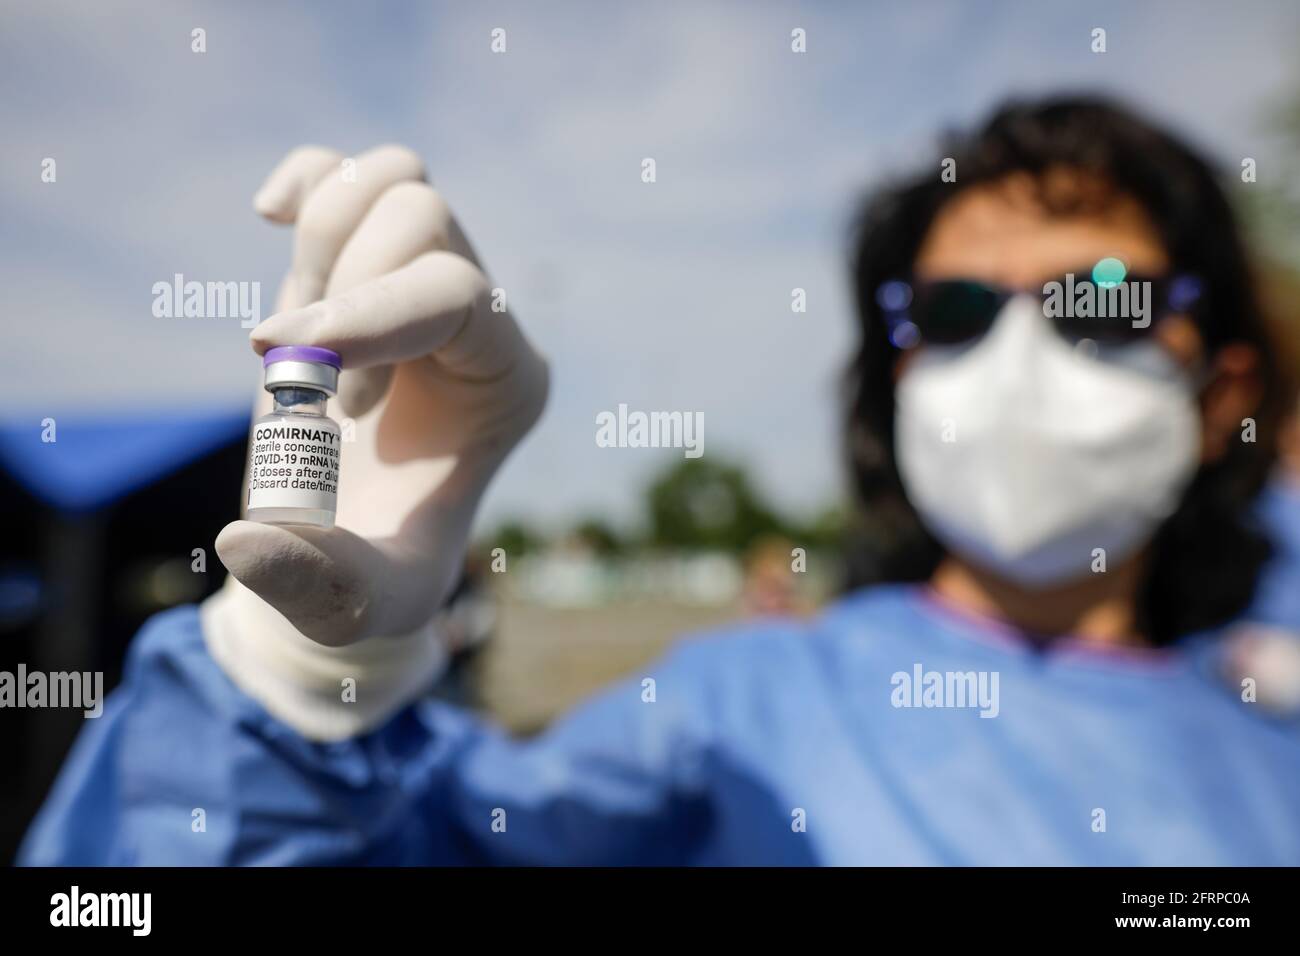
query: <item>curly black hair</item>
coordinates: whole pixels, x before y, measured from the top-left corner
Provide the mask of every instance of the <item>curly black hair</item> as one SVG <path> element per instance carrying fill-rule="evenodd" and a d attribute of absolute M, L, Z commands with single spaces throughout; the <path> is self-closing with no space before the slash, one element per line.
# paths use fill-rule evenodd
<path fill-rule="evenodd" d="M 1193 316 L 1210 355 L 1230 341 L 1253 345 L 1259 355 L 1262 392 L 1255 442 L 1234 442 L 1224 457 L 1199 469 L 1176 512 L 1157 531 L 1138 609 L 1138 624 L 1157 645 L 1228 622 L 1248 605 L 1260 570 L 1272 550 L 1253 520 L 1252 504 L 1270 472 L 1286 392 L 1238 222 L 1210 164 L 1177 138 L 1115 103 L 1089 96 L 1059 96 L 1043 100 L 1007 102 L 976 132 L 945 137 L 939 156 L 955 158 L 959 183 L 942 182 L 938 156 L 925 173 L 881 189 L 867 201 L 859 218 L 853 266 L 861 338 L 845 379 L 845 437 L 859 508 L 850 563 L 850 584 L 928 579 L 942 556 L 942 548 L 924 528 L 902 488 L 894 452 L 894 364 L 899 354 L 891 345 L 874 293 L 882 281 L 910 273 L 914 257 L 938 210 L 960 190 L 1022 172 L 1037 176 L 1061 167 L 1082 171 L 1138 202 L 1151 218 L 1177 271 L 1195 274 L 1203 281 L 1203 294 Z"/>

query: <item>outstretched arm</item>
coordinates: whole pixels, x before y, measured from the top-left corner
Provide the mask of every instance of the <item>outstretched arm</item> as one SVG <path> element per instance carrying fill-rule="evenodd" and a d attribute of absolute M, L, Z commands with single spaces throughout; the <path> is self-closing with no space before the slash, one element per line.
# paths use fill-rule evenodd
<path fill-rule="evenodd" d="M 137 636 L 122 686 L 113 694 L 102 717 L 88 722 L 19 854 L 26 865 L 229 865 L 507 863 L 688 863 L 713 825 L 708 774 L 714 752 L 707 674 L 689 645 L 653 667 L 657 691 L 652 699 L 636 680 L 611 687 L 534 740 L 516 741 L 463 710 L 429 700 L 407 707 L 367 734 L 332 742 L 311 742 L 236 687 L 208 653 L 197 611 L 190 606 L 158 616 Z"/>

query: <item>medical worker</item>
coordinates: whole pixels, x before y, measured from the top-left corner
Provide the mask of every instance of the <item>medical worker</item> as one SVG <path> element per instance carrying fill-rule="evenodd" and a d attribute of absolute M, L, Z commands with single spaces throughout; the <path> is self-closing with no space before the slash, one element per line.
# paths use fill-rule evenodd
<path fill-rule="evenodd" d="M 548 367 L 509 314 L 492 311 L 492 281 L 414 154 L 385 146 L 358 157 L 356 183 L 335 176 L 341 154 L 314 147 L 291 152 L 255 197 L 259 213 L 296 227 L 293 260 L 276 314 L 251 333 L 254 350 L 308 344 L 338 350 L 346 366 L 337 408 L 356 422 L 356 441 L 345 446 L 336 529 L 233 523 L 216 542 L 231 579 L 217 598 L 158 616 L 138 635 L 123 684 L 83 732 L 20 853 L 24 864 L 640 863 L 759 864 L 1300 864 L 1300 740 L 1204 665 L 1204 653 L 1248 603 L 1269 550 L 1251 506 L 1270 469 L 1284 395 L 1236 221 L 1208 165 L 1175 138 L 1108 102 L 1068 98 L 1008 105 L 865 207 L 854 260 L 859 332 L 845 387 L 847 451 L 862 512 L 862 555 L 875 580 L 808 621 L 769 619 L 682 641 L 668 657 L 596 696 L 533 740 L 515 741 L 475 716 L 423 696 L 444 655 L 430 624 L 460 567 L 475 506 L 493 473 L 540 414 L 548 391 Z"/>

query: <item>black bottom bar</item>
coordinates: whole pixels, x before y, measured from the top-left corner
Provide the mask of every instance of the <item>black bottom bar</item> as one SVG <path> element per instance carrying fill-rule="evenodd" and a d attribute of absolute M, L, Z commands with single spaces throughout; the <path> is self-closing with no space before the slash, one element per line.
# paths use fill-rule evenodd
<path fill-rule="evenodd" d="M 577 936 L 612 919 L 624 921 L 634 936 L 689 925 L 725 927 L 727 933 L 767 932 L 785 923 L 791 931 L 820 935 L 834 926 L 852 927 L 863 942 L 902 927 L 920 932 L 927 943 L 949 937 L 971 941 L 1016 938 L 1067 940 L 1100 935 L 1155 938 L 1196 934 L 1229 944 L 1243 933 L 1283 933 L 1294 942 L 1296 870 L 1280 869 L 645 870 L 309 869 L 216 870 L 128 869 L 5 870 L 0 894 L 0 932 L 8 943 L 34 935 L 109 939 L 145 935 L 177 942 L 256 941 L 285 934 L 300 943 L 379 939 L 414 933 L 434 944 L 474 932 L 547 927 Z"/>

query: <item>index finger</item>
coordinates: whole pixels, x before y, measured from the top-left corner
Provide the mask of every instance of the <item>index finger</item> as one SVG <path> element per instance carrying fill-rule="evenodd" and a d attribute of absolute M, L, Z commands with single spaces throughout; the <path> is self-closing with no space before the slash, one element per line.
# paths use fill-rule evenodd
<path fill-rule="evenodd" d="M 254 209 L 261 215 L 274 222 L 287 224 L 294 222 L 303 202 L 317 184 L 333 170 L 339 168 L 344 157 L 336 150 L 320 146 L 306 145 L 291 150 L 272 171 L 254 196 Z"/>
<path fill-rule="evenodd" d="M 324 292 L 329 275 L 344 245 L 382 194 L 398 182 L 425 179 L 423 164 L 418 155 L 404 147 L 386 144 L 358 155 L 349 176 L 328 176 L 320 182 L 304 201 L 297 217 L 292 269 L 300 301 L 309 302 L 319 299 Z"/>
<path fill-rule="evenodd" d="M 347 369 L 359 369 L 431 356 L 444 370 L 465 379 L 488 382 L 535 355 L 509 312 L 496 313 L 490 309 L 490 290 L 486 278 L 472 263 L 450 252 L 436 251 L 422 255 L 400 269 L 360 285 L 342 294 L 300 309 L 271 316 L 253 330 L 250 337 L 255 350 L 261 355 L 273 346 L 294 344 L 323 346 L 339 353 Z"/>

